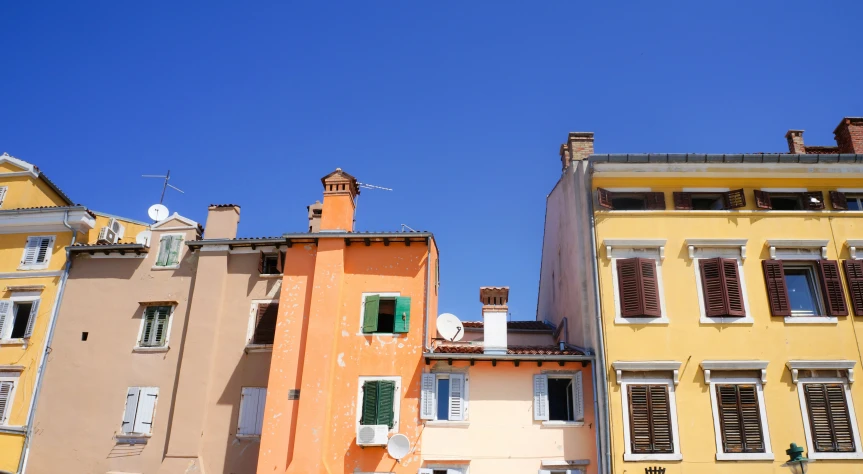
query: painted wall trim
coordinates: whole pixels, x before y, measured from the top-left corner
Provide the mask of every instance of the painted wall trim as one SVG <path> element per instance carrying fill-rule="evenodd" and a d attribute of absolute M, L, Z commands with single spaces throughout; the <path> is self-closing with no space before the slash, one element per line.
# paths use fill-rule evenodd
<path fill-rule="evenodd" d="M 612 252 L 614 248 L 626 248 L 631 249 L 640 248 L 655 249 L 658 251 L 660 260 L 664 260 L 666 239 L 604 239 L 603 244 L 606 248 L 606 258 L 608 259 L 612 258 Z"/>
<path fill-rule="evenodd" d="M 792 373 L 792 380 L 795 384 L 799 382 L 799 370 L 846 370 L 848 382 L 853 384 L 854 380 L 854 374 L 853 372 L 856 362 L 851 360 L 794 360 L 786 362 L 786 365 Z"/>
<path fill-rule="evenodd" d="M 752 360 L 748 361 L 740 360 L 715 360 L 711 361 L 705 360 L 701 364 L 704 375 L 705 385 L 711 382 L 711 370 L 734 371 L 745 371 L 756 370 L 760 371 L 760 377 L 762 384 L 767 384 L 767 375 L 766 370 L 768 365 L 768 361 Z"/>
<path fill-rule="evenodd" d="M 688 248 L 689 259 L 696 259 L 695 253 L 698 248 L 739 248 L 741 258 L 745 260 L 746 256 L 746 249 L 747 239 L 686 239 L 685 242 Z"/>
<path fill-rule="evenodd" d="M 857 253 L 857 249 L 863 247 L 863 240 L 851 239 L 845 241 L 848 248 L 851 259 L 855 260 L 859 259 Z"/>
<path fill-rule="evenodd" d="M 672 372 L 674 385 L 679 385 L 679 368 L 682 362 L 676 361 L 616 361 L 611 364 L 616 372 L 618 385 L 623 384 L 623 371 L 665 371 Z"/>
<path fill-rule="evenodd" d="M 822 259 L 827 259 L 827 247 L 829 244 L 829 240 L 810 240 L 794 239 L 790 240 L 782 239 L 768 239 L 767 242 L 771 259 L 776 259 L 778 254 L 777 249 L 809 249 L 811 250 L 820 249 L 820 254 Z M 799 257 L 796 253 L 793 257 Z"/>
<path fill-rule="evenodd" d="M 0 279 L 21 279 L 32 278 L 55 277 L 62 276 L 63 272 L 61 269 L 56 271 L 30 271 L 8 272 L 4 272 L 0 273 Z"/>

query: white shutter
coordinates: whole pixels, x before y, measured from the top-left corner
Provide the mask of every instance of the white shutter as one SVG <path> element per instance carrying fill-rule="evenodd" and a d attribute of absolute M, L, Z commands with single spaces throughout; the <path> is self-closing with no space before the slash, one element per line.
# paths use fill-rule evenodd
<path fill-rule="evenodd" d="M 464 374 L 450 374 L 449 412 L 449 421 L 464 421 L 464 409 L 465 401 L 464 397 L 465 387 L 465 378 Z"/>
<path fill-rule="evenodd" d="M 417 474 L 433 474 L 433 470 L 432 469 L 424 468 L 419 468 Z"/>
<path fill-rule="evenodd" d="M 265 405 L 266 401 L 267 389 L 265 388 L 257 388 L 258 398 L 258 409 L 256 417 L 256 429 L 255 433 L 261 436 L 262 431 L 264 416 Z"/>
<path fill-rule="evenodd" d="M 549 474 L 552 472 L 549 470 L 538 470 L 539 474 Z"/>
<path fill-rule="evenodd" d="M 32 302 L 31 309 L 23 338 L 28 338 L 32 336 L 35 323 L 37 317 L 40 300 L 36 300 Z"/>
<path fill-rule="evenodd" d="M 158 388 L 154 387 L 142 387 L 140 390 L 140 396 L 138 402 L 138 408 L 134 424 L 134 433 L 150 434 L 152 427 L 156 402 L 158 395 Z"/>
<path fill-rule="evenodd" d="M 5 424 L 8 417 L 8 409 L 12 402 L 11 397 L 13 382 L 9 381 L 2 381 L 0 384 L 0 425 Z"/>
<path fill-rule="evenodd" d="M 421 407 L 420 418 L 424 420 L 433 420 L 435 417 L 435 410 L 436 406 L 435 393 L 436 375 L 431 373 L 424 373 L 422 377 L 421 396 Z"/>
<path fill-rule="evenodd" d="M 37 237 L 28 237 L 25 249 L 22 257 L 21 266 L 31 265 L 35 264 L 39 248 L 41 242 L 41 238 Z"/>
<path fill-rule="evenodd" d="M 122 424 L 122 433 L 132 433 L 134 429 L 135 417 L 137 412 L 141 389 L 137 387 L 130 387 L 127 392 L 127 396 L 125 409 Z"/>
<path fill-rule="evenodd" d="M 549 420 L 548 391 L 548 379 L 547 375 L 534 375 L 534 419 L 538 421 L 545 421 Z"/>
<path fill-rule="evenodd" d="M 39 241 L 38 251 L 35 262 L 37 264 L 47 264 L 49 261 L 51 256 L 51 252 L 53 248 L 53 237 L 42 237 Z"/>
<path fill-rule="evenodd" d="M 575 421 L 584 421 L 584 396 L 582 376 L 582 372 L 580 371 L 574 374 L 572 388 L 573 392 L 573 400 L 574 406 L 573 408 Z"/>
<path fill-rule="evenodd" d="M 240 407 L 240 412 L 238 422 L 238 434 L 243 435 L 260 435 L 262 431 L 263 418 L 266 396 L 266 388 L 250 387 L 243 387 L 241 396 Z"/>
<path fill-rule="evenodd" d="M 9 300 L 0 300 L 0 339 L 6 338 L 6 333 L 5 328 L 6 324 L 12 325 L 12 317 L 13 303 Z"/>
<path fill-rule="evenodd" d="M 4 186 L 2 187 L 0 187 L 0 205 L 2 205 L 2 204 L 5 199 L 6 194 L 8 189 L 8 187 Z"/>
<path fill-rule="evenodd" d="M 447 469 L 447 474 L 462 474 L 462 471 L 457 469 Z"/>

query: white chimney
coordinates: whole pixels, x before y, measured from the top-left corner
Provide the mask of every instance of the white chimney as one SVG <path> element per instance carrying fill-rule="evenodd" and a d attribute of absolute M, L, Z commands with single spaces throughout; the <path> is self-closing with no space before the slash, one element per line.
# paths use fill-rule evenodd
<path fill-rule="evenodd" d="M 507 323 L 508 305 L 507 307 L 509 287 L 480 287 L 480 299 L 483 305 L 482 310 L 484 333 L 483 341 L 485 354 L 489 354 L 502 355 L 507 353 Z"/>

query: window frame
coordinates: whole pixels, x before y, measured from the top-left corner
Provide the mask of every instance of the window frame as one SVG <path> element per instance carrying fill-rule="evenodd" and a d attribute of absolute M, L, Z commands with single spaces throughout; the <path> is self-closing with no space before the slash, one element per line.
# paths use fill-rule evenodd
<path fill-rule="evenodd" d="M 699 308 L 699 321 L 703 324 L 739 324 L 750 325 L 755 323 L 749 303 L 745 274 L 743 268 L 746 242 L 730 241 L 726 246 L 714 246 L 697 243 L 689 238 L 686 243 L 690 248 L 690 256 L 693 263 Z M 701 273 L 701 260 L 708 260 L 714 258 L 737 259 L 737 269 L 744 308 L 746 315 L 742 317 L 707 317 L 706 304 L 704 293 L 704 286 Z"/>
<path fill-rule="evenodd" d="M 668 210 L 664 191 L 654 191 L 648 187 L 628 187 L 606 188 L 596 187 L 593 193 L 596 197 L 597 208 L 604 211 L 631 212 L 658 211 L 664 211 Z M 644 207 L 641 209 L 614 209 L 612 201 L 616 197 L 613 195 L 619 195 L 622 197 L 627 195 L 634 196 L 640 196 L 644 202 Z M 650 194 L 657 195 L 661 195 L 662 209 L 651 207 Z M 602 193 L 607 191 L 609 200 L 609 207 L 604 205 L 600 197 Z"/>
<path fill-rule="evenodd" d="M 380 332 L 371 332 L 367 333 L 363 332 L 363 324 L 365 320 L 365 303 L 366 297 L 376 295 L 382 298 L 397 298 L 401 296 L 401 292 L 363 292 L 361 295 L 359 317 L 358 331 L 357 335 L 366 337 L 373 336 L 387 336 L 396 337 L 407 336 L 408 333 L 402 333 L 390 332 L 386 333 Z"/>
<path fill-rule="evenodd" d="M 760 460 L 775 460 L 772 451 L 766 407 L 764 398 L 762 381 L 756 377 L 735 376 L 733 377 L 710 377 L 709 388 L 716 445 L 716 460 L 721 461 Z M 724 452 L 721 421 L 719 417 L 716 385 L 755 385 L 759 406 L 759 410 L 763 441 L 765 449 L 765 453 L 728 453 Z"/>
<path fill-rule="evenodd" d="M 169 349 L 170 337 L 173 320 L 173 316 L 177 305 L 159 304 L 147 304 L 143 306 L 142 315 L 138 333 L 134 348 L 134 350 L 141 352 L 157 352 L 166 351 Z M 170 308 L 167 319 L 165 331 L 164 343 L 159 346 L 145 346 L 141 345 L 143 335 L 146 322 L 146 312 L 148 307 L 166 307 Z"/>
<path fill-rule="evenodd" d="M 0 426 L 12 427 L 10 426 L 20 426 L 18 425 L 12 425 L 8 422 L 11 417 L 12 409 L 14 404 L 16 392 L 20 381 L 20 372 L 10 372 L 0 371 L 0 382 L 12 382 L 12 387 L 8 396 L 5 408 L 5 413 L 0 412 Z"/>
<path fill-rule="evenodd" d="M 622 404 L 624 444 L 625 451 L 623 457 L 624 462 L 635 461 L 678 461 L 683 459 L 681 452 L 675 388 L 674 380 L 670 377 L 658 375 L 654 377 L 624 377 L 620 383 L 620 388 Z M 628 385 L 667 385 L 669 393 L 669 407 L 674 449 L 673 453 L 632 453 L 628 392 Z"/>
<path fill-rule="evenodd" d="M 582 407 L 582 418 L 579 420 L 575 412 L 573 414 L 573 420 L 550 420 L 550 408 L 551 404 L 550 395 L 550 391 L 547 390 L 546 396 L 548 399 L 548 420 L 543 420 L 542 425 L 546 427 L 553 427 L 558 426 L 562 427 L 569 426 L 584 426 L 584 418 L 586 414 L 584 387 L 584 373 L 580 371 L 544 371 L 538 375 L 543 375 L 550 379 L 567 379 L 571 381 L 572 385 L 571 394 L 573 398 L 573 408 L 580 400 Z M 577 382 L 576 378 L 578 373 L 581 373 L 581 380 Z"/>
<path fill-rule="evenodd" d="M 615 311 L 614 324 L 629 325 L 669 324 L 670 320 L 668 315 L 664 293 L 664 285 L 662 273 L 663 250 L 657 246 L 651 246 L 647 248 L 614 248 L 609 258 L 612 278 L 612 287 Z M 620 297 L 620 286 L 617 268 L 617 260 L 631 258 L 646 258 L 655 260 L 657 287 L 661 313 L 661 317 L 622 317 L 622 305 Z"/>
<path fill-rule="evenodd" d="M 811 191 L 806 188 L 755 188 L 753 192 L 755 196 L 755 204 L 756 210 L 762 211 L 783 212 L 789 212 L 798 213 L 803 212 L 822 211 L 826 210 L 826 202 L 823 191 L 819 190 L 815 191 Z M 798 198 L 802 209 L 788 210 L 774 210 L 772 207 L 772 195 L 779 197 L 783 197 L 792 196 Z M 809 206 L 805 201 L 805 197 L 820 194 L 820 207 L 814 206 Z M 770 204 L 768 208 L 760 205 L 760 201 L 764 199 L 764 192 Z"/>
<path fill-rule="evenodd" d="M 363 404 L 363 387 L 366 381 L 390 381 L 395 383 L 393 402 L 393 427 L 387 431 L 391 434 L 399 432 L 400 422 L 400 408 L 402 395 L 401 391 L 402 389 L 401 376 L 359 376 L 358 381 L 355 416 L 355 432 L 357 432 L 361 426 L 360 422 L 362 418 Z"/>
<path fill-rule="evenodd" d="M 422 387 L 420 389 L 420 400 L 421 406 L 419 416 L 421 421 L 430 426 L 468 426 L 470 421 L 469 418 L 469 403 L 470 395 L 468 371 L 441 371 L 423 372 L 423 376 L 435 376 L 432 405 L 433 409 L 432 418 L 423 418 L 422 404 L 426 395 Z M 439 397 L 438 390 L 438 383 L 440 379 L 449 379 L 453 375 L 463 375 L 464 381 L 462 401 L 463 403 L 461 420 L 442 420 L 437 418 Z M 448 403 L 447 401 L 448 413 L 452 410 L 452 398 L 447 393 Z"/>
<path fill-rule="evenodd" d="M 54 245 L 56 244 L 56 235 L 38 235 L 34 236 L 27 236 L 22 254 L 21 260 L 17 269 L 20 270 L 43 270 L 48 268 L 53 254 Z M 47 239 L 50 241 L 44 262 L 40 263 L 34 262 L 29 264 L 25 262 L 27 249 L 30 239 Z"/>
<path fill-rule="evenodd" d="M 186 233 L 164 233 L 159 236 L 158 251 L 156 252 L 155 261 L 152 268 L 155 270 L 163 270 L 177 269 L 180 267 L 184 254 L 184 243 L 186 240 Z M 177 261 L 175 264 L 165 265 L 158 265 L 161 255 L 161 242 L 166 237 L 170 237 L 174 238 L 178 237 L 182 239 L 177 252 Z M 169 253 L 170 249 L 168 249 Z"/>
<path fill-rule="evenodd" d="M 253 343 L 254 334 L 256 329 L 256 323 L 258 308 L 260 304 L 279 304 L 279 299 L 256 299 L 251 301 L 250 305 L 245 346 L 247 350 L 254 351 L 272 351 L 273 344 L 261 344 Z"/>
<path fill-rule="evenodd" d="M 829 317 L 827 309 L 823 300 L 823 294 L 824 290 L 819 279 L 817 265 L 814 261 L 805 261 L 789 260 L 783 263 L 783 276 L 787 290 L 789 287 L 787 278 L 788 274 L 788 270 L 797 271 L 804 270 L 807 281 L 817 312 L 814 314 L 800 314 L 802 313 L 795 314 L 795 310 L 791 306 L 791 296 L 789 293 L 789 306 L 792 318 L 822 318 Z"/>
<path fill-rule="evenodd" d="M 845 292 L 845 284 L 839 276 L 842 289 L 842 297 L 848 312 L 844 315 L 830 315 L 830 311 L 825 300 L 825 290 L 819 275 L 818 262 L 835 262 L 839 267 L 839 274 L 843 273 L 839 260 L 831 260 L 827 258 L 826 247 L 822 246 L 820 241 L 813 241 L 814 245 L 807 241 L 800 243 L 794 241 L 784 244 L 780 241 L 768 240 L 771 258 L 762 260 L 762 267 L 763 273 L 767 271 L 766 262 L 779 261 L 783 266 L 783 282 L 788 300 L 789 312 L 790 310 L 790 296 L 787 292 L 787 285 L 785 281 L 784 270 L 787 265 L 811 265 L 815 269 L 816 295 L 822 314 L 813 316 L 799 316 L 775 314 L 770 301 L 771 295 L 766 274 L 764 274 L 765 282 L 765 290 L 764 295 L 767 300 L 768 311 L 772 318 L 783 317 L 786 324 L 838 324 L 838 317 L 850 315 L 850 310 Z"/>
<path fill-rule="evenodd" d="M 458 474 L 469 474 L 470 468 L 468 464 L 445 464 L 438 462 L 432 462 L 418 469 L 418 474 L 433 474 L 437 470 L 444 470 L 448 472 L 450 471 L 454 471 Z"/>
<path fill-rule="evenodd" d="M 116 433 L 115 437 L 120 440 L 127 439 L 144 439 L 152 437 L 154 428 L 158 404 L 159 392 L 160 392 L 159 387 L 149 386 L 130 386 L 126 388 L 125 395 L 126 399 L 123 405 L 123 410 L 121 416 L 121 425 L 120 430 Z M 129 398 L 128 391 L 133 388 L 137 388 L 140 392 L 146 389 L 154 390 L 156 398 L 153 403 L 153 409 L 149 432 L 145 433 L 141 432 L 129 431 L 131 432 L 122 431 Z M 139 396 L 136 407 L 135 421 L 137 421 L 137 412 L 140 408 L 141 399 L 139 391 Z M 135 424 L 133 420 L 132 426 L 133 430 Z"/>
<path fill-rule="evenodd" d="M 41 295 L 38 293 L 25 292 L 23 293 L 13 293 L 11 297 L 5 300 L 12 304 L 9 321 L 4 321 L 0 329 L 0 340 L 4 343 L 22 343 L 32 337 L 32 332 L 28 334 L 25 328 L 25 333 L 22 337 L 12 338 L 11 335 L 14 328 L 16 318 L 15 311 L 16 306 L 20 303 L 31 303 L 32 305 L 27 325 L 29 326 L 31 316 L 38 318 L 38 312 L 41 305 Z M 32 324 L 35 331 L 35 320 Z M 37 313 L 33 316 L 33 311 Z"/>
<path fill-rule="evenodd" d="M 863 459 L 863 446 L 861 446 L 861 442 L 858 424 L 851 392 L 849 380 L 845 377 L 801 377 L 797 383 L 797 388 L 807 447 L 807 456 L 811 459 Z M 840 452 L 819 452 L 815 450 L 812 436 L 812 432 L 805 392 L 804 384 L 841 384 L 843 385 L 853 437 L 855 444 L 855 451 L 842 453 Z"/>

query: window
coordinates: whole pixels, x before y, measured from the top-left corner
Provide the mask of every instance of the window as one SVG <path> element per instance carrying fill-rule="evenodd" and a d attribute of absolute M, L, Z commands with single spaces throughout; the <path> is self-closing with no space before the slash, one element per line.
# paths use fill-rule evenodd
<path fill-rule="evenodd" d="M 719 423 L 718 430 L 721 437 L 723 453 L 766 453 L 762 419 L 764 413 L 760 396 L 760 387 L 755 384 L 713 383 L 715 407 Z"/>
<path fill-rule="evenodd" d="M 260 436 L 262 433 L 262 427 L 267 389 L 256 387 L 243 387 L 241 392 L 240 411 L 238 419 L 237 432 L 238 436 Z"/>
<path fill-rule="evenodd" d="M 839 269 L 838 262 L 826 260 L 791 262 L 779 260 L 764 260 L 763 265 L 768 296 L 772 315 L 797 317 L 840 316 L 848 315 Z"/>
<path fill-rule="evenodd" d="M 859 434 L 850 395 L 850 389 L 846 378 L 818 377 L 800 380 L 798 387 L 806 431 L 807 442 L 809 446 L 809 457 L 815 459 L 862 458 Z"/>
<path fill-rule="evenodd" d="M 267 302 L 253 302 L 252 305 L 249 337 L 247 343 L 254 345 L 272 345 L 274 342 L 278 313 L 279 305 L 277 301 L 269 301 Z"/>
<path fill-rule="evenodd" d="M 740 208 L 745 207 L 746 203 L 745 196 L 742 188 L 737 190 L 714 192 L 677 192 L 673 193 L 675 209 L 680 210 L 723 210 Z"/>
<path fill-rule="evenodd" d="M 573 374 L 561 374 L 555 373 L 534 375 L 534 419 L 539 421 L 562 422 L 584 422 L 584 407 L 582 381 L 582 372 L 577 372 Z"/>
<path fill-rule="evenodd" d="M 539 474 L 583 474 L 583 470 L 579 469 L 570 470 L 566 469 L 556 469 L 552 470 L 539 470 Z"/>
<path fill-rule="evenodd" d="M 624 461 L 666 460 L 679 460 L 683 458 L 680 453 L 674 379 L 659 375 L 641 376 L 636 372 L 630 372 L 622 375 L 617 379 L 620 384 L 623 409 L 624 447 Z"/>
<path fill-rule="evenodd" d="M 121 429 L 121 433 L 125 435 L 148 435 L 152 432 L 152 427 L 156 402 L 158 395 L 158 388 L 154 387 L 130 387 L 127 392 L 126 403 Z"/>
<path fill-rule="evenodd" d="M 808 192 L 782 192 L 758 190 L 754 190 L 756 202 L 756 207 L 760 209 L 785 210 L 819 210 L 824 209 L 824 201 L 822 191 Z"/>
<path fill-rule="evenodd" d="M 16 384 L 18 377 L 7 373 L 0 373 L 0 425 L 9 425 L 9 420 L 11 413 L 11 408 L 15 390 Z"/>
<path fill-rule="evenodd" d="M 615 263 L 616 268 L 620 315 L 623 318 L 662 317 L 656 263 L 652 258 L 628 258 L 626 259 L 617 259 Z"/>
<path fill-rule="evenodd" d="M 2 204 L 5 200 L 5 196 L 6 196 L 8 190 L 8 186 L 0 186 L 0 206 L 2 206 Z"/>
<path fill-rule="evenodd" d="M 146 306 L 143 313 L 142 320 L 142 324 L 138 341 L 138 347 L 166 347 L 168 338 L 169 324 L 169 319 L 173 311 L 173 306 Z"/>
<path fill-rule="evenodd" d="M 160 239 L 160 248 L 157 256 L 156 267 L 176 267 L 179 263 L 184 234 L 169 234 L 167 235 L 162 235 Z"/>
<path fill-rule="evenodd" d="M 443 465 L 439 466 L 435 465 L 434 467 L 421 468 L 418 470 L 418 474 L 466 474 L 468 471 L 466 466 L 451 466 Z"/>
<path fill-rule="evenodd" d="M 614 191 L 598 188 L 597 191 L 598 202 L 600 207 L 611 210 L 663 210 L 666 208 L 665 203 L 665 197 L 663 192 L 634 192 Z"/>
<path fill-rule="evenodd" d="M 360 402 L 358 413 L 358 425 L 387 425 L 391 430 L 398 431 L 400 377 L 360 377 Z"/>
<path fill-rule="evenodd" d="M 840 210 L 850 210 L 859 211 L 863 210 L 863 194 L 857 193 L 853 194 L 837 191 L 830 191 L 830 197 L 833 209 Z"/>
<path fill-rule="evenodd" d="M 38 237 L 28 237 L 19 268 L 27 270 L 34 269 L 44 269 L 48 267 L 53 249 L 55 238 L 54 236 L 42 236 Z"/>
<path fill-rule="evenodd" d="M 705 313 L 706 317 L 745 317 L 746 314 L 737 259 L 721 258 L 702 259 L 698 261 L 700 274 Z"/>
<path fill-rule="evenodd" d="M 422 381 L 421 406 L 421 419 L 426 420 L 455 421 L 462 421 L 466 419 L 467 391 L 466 378 L 465 374 L 457 373 L 424 373 Z"/>
<path fill-rule="evenodd" d="M 364 295 L 364 304 L 362 312 L 362 333 L 405 333 L 409 332 L 411 297 L 391 296 L 383 296 L 379 294 Z"/>
<path fill-rule="evenodd" d="M 282 274 L 286 255 L 286 252 L 268 253 L 261 252 L 258 271 L 262 275 L 273 275 Z"/>
<path fill-rule="evenodd" d="M 14 339 L 27 338 L 31 337 L 34 329 L 39 307 L 39 299 L 27 297 L 23 299 L 7 300 L 0 300 L 0 339 Z"/>

